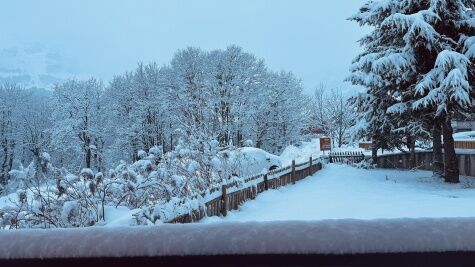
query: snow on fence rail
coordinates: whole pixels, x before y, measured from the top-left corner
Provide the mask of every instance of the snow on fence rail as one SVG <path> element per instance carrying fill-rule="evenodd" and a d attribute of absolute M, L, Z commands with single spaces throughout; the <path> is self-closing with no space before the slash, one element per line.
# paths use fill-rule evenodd
<path fill-rule="evenodd" d="M 378 156 L 377 167 L 381 168 L 407 169 L 411 168 L 410 157 L 410 153 L 401 153 L 397 154 L 391 154 Z M 475 154 L 465 153 L 457 152 L 457 159 L 459 167 L 459 171 L 460 175 L 467 176 L 475 176 Z M 416 168 L 428 170 L 432 170 L 433 155 L 432 151 L 417 151 L 415 156 L 416 160 Z"/>
<path fill-rule="evenodd" d="M 145 227 L 124 227 L 112 228 L 96 227 L 69 229 L 41 229 L 13 231 L 0 231 L 0 239 L 3 243 L 0 247 L 0 265 L 4 266 L 1 260 L 28 259 L 58 259 L 63 258 L 76 259 L 112 257 L 126 259 L 132 257 L 154 257 L 208 255 L 246 255 L 313 254 L 330 255 L 377 253 L 429 252 L 444 252 L 475 251 L 475 218 L 451 218 L 433 219 L 414 219 L 352 220 L 295 221 L 201 224 L 165 225 Z"/>
<path fill-rule="evenodd" d="M 243 203 L 248 200 L 254 199 L 258 194 L 270 189 L 275 189 L 289 184 L 293 184 L 298 181 L 312 175 L 323 168 L 320 159 L 313 159 L 310 157 L 309 162 L 295 164 L 295 160 L 291 162 L 293 165 L 271 171 L 266 174 L 260 174 L 244 179 L 245 188 L 238 188 L 238 183 L 234 182 L 222 186 L 220 195 L 208 201 L 201 208 L 179 216 L 166 222 L 170 223 L 189 223 L 198 221 L 206 216 L 226 216 L 228 211 L 235 210 Z M 210 194 L 217 192 L 220 188 L 213 188 Z"/>

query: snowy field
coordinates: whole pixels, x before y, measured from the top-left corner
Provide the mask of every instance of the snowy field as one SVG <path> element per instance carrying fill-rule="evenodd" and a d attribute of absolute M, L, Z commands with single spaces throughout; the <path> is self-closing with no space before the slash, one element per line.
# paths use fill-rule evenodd
<path fill-rule="evenodd" d="M 453 185 L 446 184 L 441 180 L 433 178 L 431 172 L 427 171 L 371 170 L 358 169 L 342 165 L 328 164 L 324 169 L 313 176 L 305 179 L 294 185 L 262 193 L 253 201 L 248 201 L 237 211 L 229 212 L 227 217 L 222 218 L 216 217 L 206 218 L 201 222 L 205 223 L 238 221 L 238 222 L 261 221 L 341 219 L 415 218 L 428 217 L 432 218 L 447 217 L 475 217 L 475 209 L 473 205 L 475 201 L 475 178 L 462 177 L 462 183 Z"/>

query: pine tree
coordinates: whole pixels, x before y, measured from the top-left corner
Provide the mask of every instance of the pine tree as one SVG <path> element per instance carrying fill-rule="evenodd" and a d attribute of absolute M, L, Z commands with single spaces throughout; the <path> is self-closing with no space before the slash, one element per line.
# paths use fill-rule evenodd
<path fill-rule="evenodd" d="M 366 50 L 353 62 L 351 79 L 353 83 L 365 86 L 372 97 L 386 99 L 385 104 L 379 107 L 382 117 L 389 111 L 396 125 L 414 125 L 429 118 L 441 123 L 444 137 L 445 167 L 445 178 L 447 182 L 458 182 L 458 171 L 452 136 L 451 119 L 456 113 L 466 111 L 472 106 L 473 94 L 473 86 L 469 83 L 473 74 L 473 64 L 468 57 L 472 45 L 470 40 L 473 35 L 473 14 L 474 2 L 465 0 L 406 0 L 402 1 L 389 0 L 385 1 L 371 1 L 364 5 L 351 19 L 375 29 L 360 41 Z M 425 129 L 405 127 L 403 131 L 415 137 Z"/>

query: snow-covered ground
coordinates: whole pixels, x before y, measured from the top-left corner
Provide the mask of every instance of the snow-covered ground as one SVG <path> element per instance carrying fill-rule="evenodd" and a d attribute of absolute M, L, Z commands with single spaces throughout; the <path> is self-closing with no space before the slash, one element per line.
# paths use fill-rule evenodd
<path fill-rule="evenodd" d="M 435 218 L 446 217 L 475 217 L 475 178 L 462 177 L 462 183 L 453 185 L 446 184 L 441 180 L 433 178 L 431 172 L 425 171 L 371 170 L 357 169 L 349 166 L 329 164 L 322 170 L 314 175 L 299 182 L 295 185 L 289 186 L 275 190 L 270 190 L 259 195 L 255 200 L 244 203 L 238 211 L 228 212 L 228 216 L 223 218 L 215 217 L 206 218 L 201 222 L 205 223 L 237 221 L 241 222 L 250 221 L 307 220 L 338 219 L 416 218 L 427 217 Z"/>

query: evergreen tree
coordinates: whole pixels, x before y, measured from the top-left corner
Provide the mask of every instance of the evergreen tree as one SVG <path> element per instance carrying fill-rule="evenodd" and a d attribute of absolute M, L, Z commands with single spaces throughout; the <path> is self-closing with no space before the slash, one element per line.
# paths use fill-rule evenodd
<path fill-rule="evenodd" d="M 404 135 L 416 136 L 431 129 L 412 127 L 429 118 L 442 125 L 444 140 L 445 164 L 445 178 L 447 182 L 458 182 L 458 170 L 452 137 L 451 120 L 455 113 L 469 110 L 472 105 L 473 87 L 469 82 L 473 77 L 473 59 L 470 61 L 467 55 L 472 46 L 471 39 L 474 29 L 473 1 L 463 0 L 440 0 L 436 1 L 422 0 L 386 1 L 371 1 L 365 4 L 355 16 L 349 18 L 361 24 L 373 27 L 373 32 L 361 39 L 361 43 L 365 50 L 353 63 L 350 79 L 355 84 L 364 85 L 368 90 L 368 94 L 384 103 L 379 109 L 379 117 L 386 117 L 385 120 L 392 120 L 395 127 L 402 125 L 408 126 L 393 129 L 403 130 Z"/>

